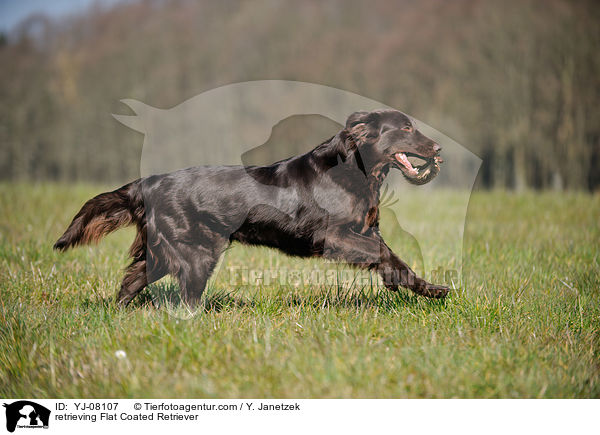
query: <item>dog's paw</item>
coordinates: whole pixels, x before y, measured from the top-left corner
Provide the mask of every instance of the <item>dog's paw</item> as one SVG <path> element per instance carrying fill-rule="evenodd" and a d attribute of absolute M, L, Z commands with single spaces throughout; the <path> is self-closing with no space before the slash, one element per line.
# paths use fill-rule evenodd
<path fill-rule="evenodd" d="M 394 292 L 398 292 L 399 291 L 399 287 L 397 285 L 393 284 L 385 284 L 385 287 L 389 290 Z"/>
<path fill-rule="evenodd" d="M 424 296 L 430 298 L 434 298 L 438 299 L 446 297 L 450 290 L 448 287 L 439 285 L 431 284 L 427 284 L 424 289 L 422 289 L 420 293 Z"/>

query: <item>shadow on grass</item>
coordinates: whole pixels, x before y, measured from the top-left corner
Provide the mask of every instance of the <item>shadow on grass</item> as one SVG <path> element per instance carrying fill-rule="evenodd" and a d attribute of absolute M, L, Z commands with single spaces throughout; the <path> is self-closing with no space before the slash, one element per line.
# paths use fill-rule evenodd
<path fill-rule="evenodd" d="M 207 289 L 203 294 L 201 306 L 193 311 L 198 312 L 220 312 L 224 310 L 250 310 L 267 314 L 274 313 L 286 308 L 297 307 L 311 310 L 326 309 L 375 309 L 392 312 L 410 307 L 430 312 L 444 309 L 446 305 L 445 300 L 423 298 L 404 290 L 396 292 L 368 287 L 359 288 L 353 287 L 348 288 L 319 286 L 297 288 L 284 286 L 276 289 L 265 289 L 257 288 L 255 292 L 250 294 L 241 290 L 229 291 L 211 288 Z M 159 309 L 164 308 L 177 310 L 187 307 L 181 298 L 179 287 L 173 283 L 157 283 L 148 287 L 132 304 L 136 307 L 153 307 Z"/>

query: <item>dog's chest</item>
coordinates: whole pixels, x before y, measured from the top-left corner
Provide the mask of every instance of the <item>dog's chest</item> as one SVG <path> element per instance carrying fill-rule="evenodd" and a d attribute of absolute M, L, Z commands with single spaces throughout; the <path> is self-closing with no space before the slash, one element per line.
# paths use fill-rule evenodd
<path fill-rule="evenodd" d="M 350 224 L 359 232 L 363 232 L 377 223 L 379 217 L 378 204 L 378 195 L 370 189 L 354 189 L 351 191 L 345 190 L 336 184 L 324 183 L 318 183 L 313 186 L 312 193 L 314 199 L 318 206 L 326 211 L 328 215 L 328 220 L 330 224 Z"/>

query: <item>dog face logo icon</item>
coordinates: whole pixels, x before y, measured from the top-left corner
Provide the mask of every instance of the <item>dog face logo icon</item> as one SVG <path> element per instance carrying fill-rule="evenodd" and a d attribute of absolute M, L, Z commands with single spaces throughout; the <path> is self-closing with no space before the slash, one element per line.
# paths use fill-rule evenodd
<path fill-rule="evenodd" d="M 30 401 L 23 400 L 3 405 L 6 409 L 6 427 L 9 432 L 14 432 L 16 428 L 48 428 L 50 415 L 50 410 L 41 405 Z"/>

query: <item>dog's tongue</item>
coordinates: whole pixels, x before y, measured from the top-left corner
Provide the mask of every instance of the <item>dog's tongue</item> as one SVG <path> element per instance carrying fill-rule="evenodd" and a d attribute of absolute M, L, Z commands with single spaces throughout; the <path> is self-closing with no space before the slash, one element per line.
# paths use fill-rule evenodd
<path fill-rule="evenodd" d="M 418 170 L 412 166 L 412 165 L 405 154 L 403 153 L 397 153 L 396 152 L 395 157 L 402 166 L 406 169 L 407 173 L 411 175 L 416 176 L 418 175 Z"/>

